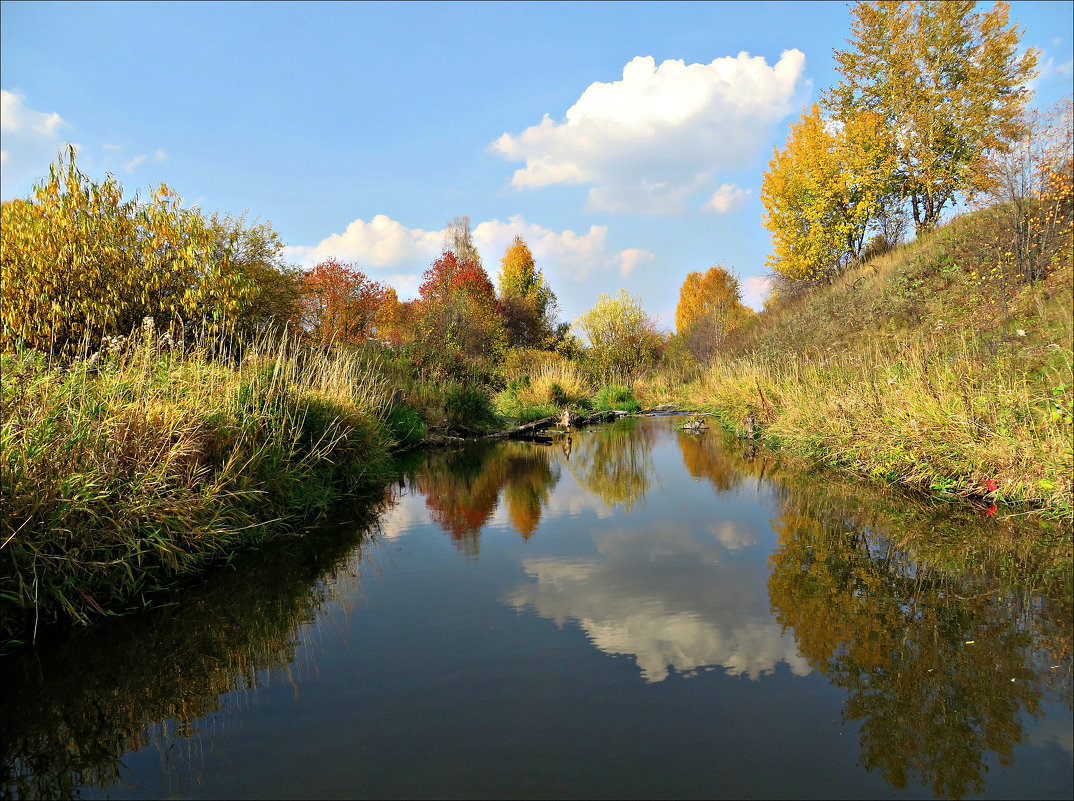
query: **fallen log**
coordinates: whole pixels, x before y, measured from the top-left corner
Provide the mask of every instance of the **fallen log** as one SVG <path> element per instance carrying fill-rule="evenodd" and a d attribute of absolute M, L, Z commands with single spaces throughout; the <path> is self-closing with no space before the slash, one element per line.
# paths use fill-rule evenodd
<path fill-rule="evenodd" d="M 554 416 L 545 418 L 513 428 L 487 435 L 487 438 L 512 438 L 530 435 L 550 427 L 558 423 L 560 418 Z"/>

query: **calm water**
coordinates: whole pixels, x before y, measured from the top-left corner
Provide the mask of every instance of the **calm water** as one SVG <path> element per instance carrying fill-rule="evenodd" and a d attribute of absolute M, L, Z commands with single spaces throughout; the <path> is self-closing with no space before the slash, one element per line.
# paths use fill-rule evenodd
<path fill-rule="evenodd" d="M 174 605 L 139 618 L 120 620 L 3 660 L 3 786 L 6 796 L 161 797 L 979 797 L 1071 797 L 1072 790 L 1070 561 L 1003 556 L 978 546 L 981 535 L 1051 537 L 969 510 L 917 507 L 905 498 L 790 470 L 766 455 L 750 453 L 716 433 L 684 435 L 673 418 L 628 420 L 546 444 L 502 443 L 415 455 L 373 510 L 248 558 L 178 595 Z M 928 543 L 904 550 L 908 536 Z"/>

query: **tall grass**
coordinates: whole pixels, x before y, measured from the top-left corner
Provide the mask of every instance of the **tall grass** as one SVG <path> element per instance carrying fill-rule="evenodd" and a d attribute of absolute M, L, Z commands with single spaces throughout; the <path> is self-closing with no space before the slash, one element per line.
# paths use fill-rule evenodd
<path fill-rule="evenodd" d="M 145 594 L 291 529 L 344 494 L 358 491 L 379 479 L 386 468 L 390 440 L 382 423 L 388 391 L 375 368 L 361 354 L 305 347 L 278 334 L 248 345 L 237 367 L 200 349 L 185 353 L 148 326 L 123 347 L 107 348 L 61 371 L 49 368 L 46 357 L 30 352 L 3 355 L 0 438 L 0 565 L 0 622 L 9 635 L 33 634 L 40 623 L 66 619 L 78 621 L 145 603 Z"/>
<path fill-rule="evenodd" d="M 1020 349 L 995 354 L 972 339 L 960 337 L 954 341 L 936 338 L 910 343 L 875 344 L 868 350 L 824 354 L 823 358 L 804 355 L 723 357 L 715 361 L 701 380 L 683 389 L 688 403 L 714 409 L 729 427 L 742 429 L 742 422 L 751 411 L 765 441 L 869 477 L 884 479 L 930 491 L 962 495 L 988 494 L 987 481 L 995 481 L 998 498 L 1044 508 L 1056 515 L 1070 518 L 1074 459 L 1071 438 L 1071 412 L 1074 401 L 1074 380 L 1070 348 L 1044 348 L 1043 361 L 1035 373 L 1025 369 L 1031 355 Z"/>
<path fill-rule="evenodd" d="M 681 370 L 665 369 L 634 385 L 646 403 L 670 400 L 714 411 L 729 428 L 745 434 L 754 425 L 765 441 L 855 473 L 942 494 L 981 495 L 1027 505 L 1068 521 L 1074 516 L 1074 369 L 1074 272 L 1069 251 L 1056 251 L 1045 279 L 1030 282 L 976 245 L 986 218 L 970 214 L 913 243 L 883 254 L 823 286 L 784 300 L 765 313 L 696 380 Z"/>

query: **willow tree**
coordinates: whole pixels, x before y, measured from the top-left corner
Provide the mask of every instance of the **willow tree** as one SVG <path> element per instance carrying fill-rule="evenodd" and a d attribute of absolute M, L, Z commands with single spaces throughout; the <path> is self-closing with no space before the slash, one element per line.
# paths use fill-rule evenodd
<path fill-rule="evenodd" d="M 520 235 L 516 235 L 512 244 L 505 250 L 497 283 L 504 316 L 509 345 L 527 347 L 549 347 L 552 343 L 555 333 L 556 296 L 544 280 L 542 272 L 536 268 L 532 253 Z"/>
<path fill-rule="evenodd" d="M 1020 134 L 1019 115 L 1030 92 L 1025 83 L 1036 74 L 1037 52 L 1033 47 L 1018 53 L 1021 31 L 1008 21 L 1008 3 L 997 2 L 990 11 L 976 12 L 974 0 L 947 0 L 943 2 L 861 2 L 852 7 L 852 48 L 834 53 L 842 81 L 825 95 L 825 105 L 844 123 L 867 111 L 879 115 L 885 136 L 895 150 L 899 191 L 910 203 L 918 231 L 933 228 L 946 204 L 953 202 L 957 193 L 975 189 L 981 178 L 979 164 L 989 150 L 1005 150 Z"/>
<path fill-rule="evenodd" d="M 96 183 L 77 168 L 75 150 L 71 145 L 51 166 L 47 178 L 36 183 L 32 196 L 3 203 L 0 230 L 0 317 L 3 321 L 0 343 L 5 350 L 21 346 L 58 352 L 77 348 L 84 338 L 132 331 L 146 317 L 154 317 L 161 328 L 177 321 L 198 321 L 214 334 L 233 330 L 258 295 L 258 288 L 249 272 L 251 259 L 234 255 L 245 230 L 244 224 L 209 220 L 196 209 L 184 208 L 178 195 L 162 183 L 144 201 L 136 195 L 124 200 L 122 185 L 111 175 Z M 268 240 L 275 236 L 267 228 L 261 232 Z"/>

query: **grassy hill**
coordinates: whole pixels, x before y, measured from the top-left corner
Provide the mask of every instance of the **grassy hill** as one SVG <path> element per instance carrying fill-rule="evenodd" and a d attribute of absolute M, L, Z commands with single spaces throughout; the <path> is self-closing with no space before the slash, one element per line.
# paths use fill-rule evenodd
<path fill-rule="evenodd" d="M 1018 264 L 1000 224 L 1001 208 L 966 214 L 918 240 L 871 259 L 829 283 L 778 298 L 698 377 L 655 372 L 637 389 L 646 402 L 670 399 L 716 412 L 728 427 L 740 430 L 755 421 L 757 436 L 765 442 L 852 472 L 940 494 L 979 497 L 1042 510 L 1049 516 L 1072 518 L 1074 364 L 1074 281 L 1068 232 L 1053 240 L 1052 248 Z"/>

